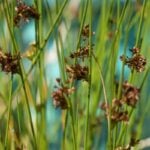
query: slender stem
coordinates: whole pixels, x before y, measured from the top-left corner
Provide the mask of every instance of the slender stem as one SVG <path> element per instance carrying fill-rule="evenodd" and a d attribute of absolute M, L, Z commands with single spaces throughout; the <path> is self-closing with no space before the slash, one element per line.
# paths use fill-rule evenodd
<path fill-rule="evenodd" d="M 90 18 L 89 16 L 90 20 L 89 18 L 90 26 L 89 24 L 90 28 L 89 26 L 90 30 L 89 28 L 90 32 L 89 41 L 89 48 L 90 46 L 89 51 L 89 79 L 88 84 L 89 82 L 88 92 L 88 96 L 86 112 L 86 120 L 85 133 L 84 146 L 84 150 L 87 150 L 88 141 L 89 129 L 88 131 L 89 125 L 89 112 L 90 106 L 91 90 L 91 84 L 92 80 L 91 82 L 92 77 L 91 79 L 92 69 L 92 0 L 89 0 Z"/>
<path fill-rule="evenodd" d="M 141 34 L 141 33 L 143 27 L 142 22 L 143 24 L 144 14 L 145 10 L 147 1 L 145 0 L 144 0 L 142 9 L 142 13 L 140 19 L 140 20 L 138 28 L 138 32 L 137 33 L 135 46 L 138 46 Z"/>
<path fill-rule="evenodd" d="M 18 105 L 19 105 L 18 98 L 17 99 L 17 112 L 18 124 L 19 130 L 19 134 L 21 134 L 21 128 L 20 121 L 21 123 L 20 118 L 20 113 Z"/>
<path fill-rule="evenodd" d="M 102 73 L 100 64 L 99 64 L 97 59 L 95 55 L 94 54 L 93 52 L 92 55 L 98 67 L 98 69 L 100 74 L 100 78 L 102 85 L 103 89 L 104 99 L 107 106 L 108 104 L 107 96 L 106 92 L 104 80 Z M 106 112 L 109 114 L 110 114 L 107 119 L 108 127 L 108 148 L 111 148 L 112 143 L 111 138 L 111 121 L 110 116 L 111 116 L 110 112 Z"/>
<path fill-rule="evenodd" d="M 85 9 L 84 7 L 83 16 L 81 22 L 80 31 L 79 32 L 77 44 L 76 50 L 78 50 L 80 43 L 82 31 L 84 25 L 87 12 L 89 0 L 86 0 Z"/>
<path fill-rule="evenodd" d="M 34 140 L 35 146 L 36 148 L 37 144 L 36 146 L 37 143 L 36 142 L 36 137 L 33 124 L 32 117 L 31 113 L 30 108 L 28 97 L 27 91 L 26 88 L 25 81 L 23 80 L 24 78 L 22 72 L 20 74 L 23 86 L 25 97 L 27 108 L 29 114 L 29 118 L 32 132 Z"/>
<path fill-rule="evenodd" d="M 66 146 L 65 141 L 66 133 L 68 120 L 68 114 L 69 114 L 67 109 L 65 116 L 65 122 L 63 135 L 62 146 L 63 150 L 66 150 L 65 144 Z"/>
<path fill-rule="evenodd" d="M 54 28 L 59 20 L 66 5 L 68 1 L 69 0 L 65 0 L 63 4 L 62 3 L 62 7 L 61 7 L 59 12 L 58 15 L 57 15 L 53 25 L 52 24 L 52 28 L 49 30 L 45 39 L 41 46 L 41 48 L 44 48 L 45 47 L 48 40 L 52 33 L 54 29 Z"/>
<path fill-rule="evenodd" d="M 9 100 L 8 110 L 7 123 L 5 135 L 5 144 L 4 145 L 5 149 L 7 149 L 8 139 L 8 132 L 9 128 L 10 116 L 11 111 L 12 99 L 12 91 L 13 79 L 13 75 L 11 75 L 11 82 L 10 80 L 11 84 L 10 87 Z"/>
<path fill-rule="evenodd" d="M 29 106 L 28 98 L 25 86 L 24 75 L 24 71 L 23 73 L 24 70 L 22 66 L 21 65 L 21 61 L 19 65 L 20 67 L 20 74 L 23 86 L 23 88 L 25 93 L 27 108 L 29 114 L 30 122 L 30 123 L 33 135 L 35 144 L 36 146 L 36 140 L 34 131 L 33 126 L 31 115 L 30 109 Z M 7 11 L 8 7 L 9 9 L 8 3 L 6 3 L 6 11 L 5 16 L 6 14 L 7 23 L 10 35 L 13 42 L 13 45 L 15 52 L 19 52 L 17 51 L 19 50 L 14 36 L 13 31 L 11 27 L 11 23 L 9 19 L 9 17 L 11 17 Z M 5 6 L 3 3 L 4 7 L 5 7 Z"/>
<path fill-rule="evenodd" d="M 78 149 L 77 148 L 77 143 L 75 129 L 75 124 L 73 112 L 72 102 L 71 104 L 70 100 L 68 100 L 70 106 L 69 111 L 69 112 L 71 119 L 71 124 L 73 135 L 73 142 L 74 150 Z"/>

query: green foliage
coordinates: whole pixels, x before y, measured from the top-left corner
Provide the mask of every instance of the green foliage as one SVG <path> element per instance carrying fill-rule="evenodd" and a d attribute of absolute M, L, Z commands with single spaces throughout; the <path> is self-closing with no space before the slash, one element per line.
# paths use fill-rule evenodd
<path fill-rule="evenodd" d="M 65 149 L 63 150 L 78 149 L 105 149 L 112 150 L 129 149 L 133 147 L 138 149 L 140 144 L 140 140 L 149 136 L 147 122 L 149 118 L 150 99 L 149 88 L 150 68 L 149 61 L 150 49 L 149 45 L 150 21 L 149 17 L 150 9 L 150 2 L 146 0 L 142 2 L 138 1 L 133 2 L 129 0 L 123 2 L 119 0 L 105 0 L 96 2 L 91 0 L 78 1 L 56 0 L 54 5 L 47 0 L 34 0 L 31 7 L 26 3 L 20 3 L 14 0 L 1 0 L 0 5 L 0 63 L 1 67 L 0 78 L 1 83 L 0 90 L 0 149 L 55 149 L 52 145 L 58 145 L 57 149 Z M 55 44 L 60 76 L 56 78 L 57 82 L 53 81 L 52 70 L 47 78 L 47 69 L 45 64 L 47 56 L 49 43 Z M 34 24 L 35 42 L 27 44 L 23 36 L 23 32 L 26 27 L 31 25 L 32 22 Z M 53 121 L 49 127 L 48 123 L 49 120 Z M 57 85 L 56 89 L 52 85 Z M 27 50 L 23 50 L 25 46 Z M 58 111 L 59 115 L 55 115 Z"/>

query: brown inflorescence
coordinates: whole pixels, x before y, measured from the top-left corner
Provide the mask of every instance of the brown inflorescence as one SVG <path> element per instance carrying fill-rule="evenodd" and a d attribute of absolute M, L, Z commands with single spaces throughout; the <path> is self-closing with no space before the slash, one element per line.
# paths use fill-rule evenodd
<path fill-rule="evenodd" d="M 107 103 L 107 106 L 104 102 L 101 106 L 101 108 L 105 111 L 105 115 L 110 118 L 113 123 L 116 123 L 121 121 L 128 122 L 129 118 L 129 115 L 124 106 L 129 106 L 133 108 L 135 107 L 139 99 L 140 90 L 127 82 L 124 82 L 122 88 L 122 95 L 120 99 L 113 98 L 111 108 Z"/>
<path fill-rule="evenodd" d="M 57 88 L 57 90 L 53 91 L 52 95 L 53 103 L 53 104 L 56 108 L 59 107 L 62 109 L 67 109 L 68 107 L 67 99 L 70 94 L 74 92 L 75 88 L 74 90 L 74 87 L 70 88 L 66 86 L 62 83 L 61 83 L 60 79 L 56 79 L 57 82 L 59 86 L 55 88 Z"/>
<path fill-rule="evenodd" d="M 113 102 L 112 105 L 111 109 L 110 106 L 105 104 L 104 102 L 101 106 L 101 110 L 102 108 L 105 112 L 105 114 L 107 117 L 111 117 L 110 118 L 113 123 L 122 122 L 120 121 L 127 122 L 128 122 L 129 118 L 128 116 L 128 112 L 118 108 L 122 108 L 122 101 L 120 100 L 115 99 L 111 102 Z"/>
<path fill-rule="evenodd" d="M 9 53 L 3 53 L 1 49 L 0 50 L 0 58 L 1 70 L 7 73 L 13 73 L 11 74 L 20 73 L 20 67 L 19 63 L 21 56 L 20 58 L 20 53 L 13 55 L 12 55 Z"/>
<path fill-rule="evenodd" d="M 140 89 L 137 88 L 127 82 L 126 81 L 123 85 L 123 95 L 122 99 L 128 106 L 135 107 L 137 102 L 138 102 L 139 99 Z"/>
<path fill-rule="evenodd" d="M 85 25 L 83 29 L 82 30 L 82 36 L 87 37 L 89 37 L 89 31 L 90 33 L 89 26 L 90 25 Z"/>
<path fill-rule="evenodd" d="M 83 80 L 87 81 L 88 79 L 88 73 L 89 71 L 87 66 L 82 66 L 78 64 L 74 65 L 75 66 L 71 65 L 73 66 L 68 66 L 66 67 L 66 71 L 69 75 L 69 78 L 71 81 L 76 80 Z"/>
<path fill-rule="evenodd" d="M 70 58 L 81 58 L 84 62 L 84 58 L 90 57 L 89 56 L 89 51 L 90 47 L 88 44 L 87 46 L 81 47 L 80 46 L 79 50 L 70 54 Z M 94 43 L 91 48 L 93 50 Z"/>
<path fill-rule="evenodd" d="M 40 15 L 39 14 L 36 9 L 32 6 L 29 6 L 25 4 L 25 3 L 20 0 L 19 0 L 17 6 L 18 7 L 15 7 L 16 14 L 14 18 L 14 24 L 15 26 L 19 26 L 21 21 L 26 22 L 28 22 L 30 18 L 36 19 L 38 20 Z"/>
<path fill-rule="evenodd" d="M 81 48 L 76 52 L 70 54 L 70 58 L 82 58 L 84 61 L 84 58 L 89 56 L 89 46 L 85 46 L 87 47 L 83 47 Z"/>
<path fill-rule="evenodd" d="M 81 35 L 86 38 L 87 38 L 91 35 L 90 34 L 89 24 L 88 24 L 84 26 L 82 30 Z M 96 32 L 92 32 L 92 35 L 96 34 L 94 33 Z"/>
<path fill-rule="evenodd" d="M 142 55 L 140 53 L 140 49 L 135 47 L 131 48 L 133 49 L 130 49 L 132 53 L 132 57 L 131 58 L 124 56 L 124 55 L 120 57 L 123 62 L 127 65 L 129 65 L 127 66 L 133 70 L 136 70 L 138 72 L 143 72 L 145 69 L 146 62 L 146 58 Z"/>

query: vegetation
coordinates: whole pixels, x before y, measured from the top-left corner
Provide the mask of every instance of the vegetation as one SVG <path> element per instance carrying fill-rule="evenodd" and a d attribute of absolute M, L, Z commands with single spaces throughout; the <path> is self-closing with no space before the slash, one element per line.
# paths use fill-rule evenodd
<path fill-rule="evenodd" d="M 1 68 L 0 77 L 1 84 L 0 89 L 0 149 L 37 149 L 41 150 L 52 149 L 60 149 L 69 150 L 86 149 L 130 150 L 131 148 L 140 149 L 142 141 L 150 136 L 147 125 L 149 117 L 150 101 L 149 87 L 150 69 L 149 61 L 150 49 L 149 44 L 150 20 L 147 15 L 150 13 L 150 2 L 146 0 L 141 1 L 139 0 L 134 1 L 128 0 L 123 1 L 119 0 L 106 0 L 100 1 L 84 0 L 82 1 L 56 0 L 55 3 L 45 0 L 24 1 L 20 0 L 0 0 L 0 64 Z M 52 56 L 49 59 L 55 59 L 51 52 L 55 52 L 51 47 L 55 44 L 59 70 L 58 76 L 54 76 L 57 71 L 57 65 L 50 60 L 48 60 L 49 52 Z M 32 31 L 24 37 L 27 27 L 32 27 Z M 27 39 L 34 36 L 32 43 Z M 47 61 L 52 62 L 48 68 Z"/>

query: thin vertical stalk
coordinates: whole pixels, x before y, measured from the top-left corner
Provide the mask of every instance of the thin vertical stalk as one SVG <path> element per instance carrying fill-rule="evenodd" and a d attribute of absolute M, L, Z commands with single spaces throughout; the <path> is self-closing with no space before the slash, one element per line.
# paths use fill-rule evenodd
<path fill-rule="evenodd" d="M 18 105 L 19 105 L 18 100 L 18 96 L 17 99 L 17 114 L 18 122 L 19 134 L 19 136 L 21 132 L 21 128 L 20 121 L 21 123 L 20 118 L 20 113 Z"/>
<path fill-rule="evenodd" d="M 80 43 L 82 30 L 84 25 L 87 12 L 89 0 L 86 0 L 85 9 L 84 7 L 83 16 L 81 22 L 80 29 L 78 37 L 77 45 L 76 50 L 78 50 Z"/>
<path fill-rule="evenodd" d="M 89 36 L 90 34 L 89 39 L 89 47 L 90 45 L 89 52 L 89 77 L 88 84 L 89 82 L 88 91 L 88 98 L 86 106 L 87 107 L 86 110 L 86 118 L 85 133 L 84 146 L 84 150 L 88 149 L 87 148 L 88 142 L 89 129 L 88 131 L 89 125 L 89 112 L 90 106 L 91 90 L 91 84 L 92 80 L 91 82 L 92 77 L 91 79 L 92 71 L 92 6 L 93 8 L 92 4 L 92 0 L 89 0 L 89 9 L 90 13 L 89 22 L 90 22 L 89 25 L 90 31 Z"/>
<path fill-rule="evenodd" d="M 33 126 L 31 114 L 29 106 L 29 102 L 26 89 L 25 85 L 24 76 L 24 71 L 23 73 L 24 69 L 22 65 L 21 67 L 21 61 L 19 65 L 20 67 L 20 74 L 23 86 L 24 91 L 25 93 L 27 108 L 29 115 L 30 122 L 31 128 L 32 131 L 35 144 L 36 146 L 36 141 L 35 134 Z M 15 52 L 18 52 L 18 48 L 14 35 L 11 27 L 11 23 L 9 19 L 9 17 L 12 17 L 8 15 L 10 14 L 9 13 L 7 9 L 9 8 L 7 0 L 5 1 L 7 2 L 6 5 L 5 4 L 4 6 L 5 2 L 3 3 L 4 9 L 6 6 L 6 10 L 5 14 L 7 21 L 7 23 L 8 27 L 12 42 L 13 42 L 13 45 Z"/>
<path fill-rule="evenodd" d="M 139 47 L 139 43 L 141 34 L 143 27 L 142 25 L 144 17 L 145 10 L 147 1 L 145 0 L 144 0 L 142 10 L 142 14 L 141 15 L 139 24 L 136 38 L 135 46 L 138 47 Z M 135 71 L 133 70 L 130 75 L 129 82 L 131 82 L 132 84 L 134 77 Z"/>
<path fill-rule="evenodd" d="M 143 4 L 142 13 L 140 18 L 139 27 L 138 25 L 138 30 L 136 38 L 135 46 L 139 46 L 138 45 L 140 38 L 142 30 L 142 25 L 144 17 L 144 14 L 146 6 L 147 1 L 145 0 L 144 0 Z"/>
<path fill-rule="evenodd" d="M 98 67 L 98 70 L 100 74 L 100 78 L 102 85 L 103 89 L 104 99 L 107 106 L 108 104 L 108 103 L 106 91 L 104 80 L 102 73 L 101 67 L 100 64 L 99 64 L 97 59 L 95 55 L 94 54 L 93 52 L 92 55 Z M 109 114 L 110 114 L 107 118 L 108 128 L 108 149 L 110 149 L 112 145 L 111 136 L 111 121 L 110 117 L 111 115 L 110 112 L 106 112 Z"/>
<path fill-rule="evenodd" d="M 13 79 L 13 75 L 11 75 L 10 87 L 9 98 L 8 112 L 7 121 L 7 123 L 5 135 L 5 141 L 4 145 L 5 149 L 7 149 L 8 139 L 8 134 L 10 119 L 11 110 L 12 100 L 12 93 Z"/>
<path fill-rule="evenodd" d="M 25 97 L 27 108 L 28 111 L 30 124 L 33 136 L 34 140 L 35 147 L 37 146 L 36 143 L 37 145 L 36 141 L 36 137 L 33 124 L 32 117 L 31 113 L 30 108 L 28 97 L 28 95 L 26 89 L 26 85 L 25 85 L 23 73 L 21 72 L 20 74 L 23 86 Z M 20 68 L 21 68 L 21 67 L 20 66 Z"/>

